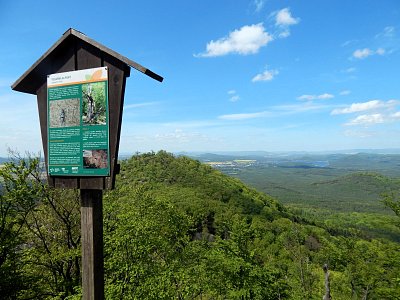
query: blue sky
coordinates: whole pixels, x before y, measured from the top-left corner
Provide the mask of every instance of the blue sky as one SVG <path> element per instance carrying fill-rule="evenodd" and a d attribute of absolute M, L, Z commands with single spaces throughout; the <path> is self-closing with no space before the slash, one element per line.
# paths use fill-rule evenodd
<path fill-rule="evenodd" d="M 246 150 L 285 151 L 317 151 L 362 148 L 400 148 L 400 2 L 396 0 L 364 1 L 330 0 L 284 1 L 272 0 L 126 1 L 10 1 L 0 0 L 0 156 L 6 156 L 8 147 L 22 151 L 38 152 L 42 150 L 35 97 L 12 91 L 9 86 L 17 79 L 70 27 L 77 29 L 95 40 L 145 66 L 164 77 L 164 83 L 159 83 L 133 69 L 127 82 L 120 148 L 121 154 L 164 149 L 168 151 L 223 151 Z"/>

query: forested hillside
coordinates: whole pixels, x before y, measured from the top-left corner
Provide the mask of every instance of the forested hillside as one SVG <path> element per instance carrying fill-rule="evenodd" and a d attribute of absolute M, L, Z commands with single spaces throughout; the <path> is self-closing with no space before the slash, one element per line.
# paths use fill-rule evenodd
<path fill-rule="evenodd" d="M 273 198 L 248 187 L 237 179 L 228 177 L 206 165 L 186 157 L 177 158 L 165 152 L 138 155 L 121 162 L 121 173 L 117 179 L 117 189 L 104 194 L 104 230 L 106 299 L 321 299 L 325 295 L 324 264 L 329 266 L 332 299 L 400 299 L 400 244 L 389 240 L 367 238 L 355 229 L 348 229 L 340 224 L 317 224 L 307 217 L 290 212 Z M 37 159 L 7 163 L 0 171 L 0 178 L 4 182 L 5 192 L 1 195 L 0 270 L 0 294 L 5 299 L 80 299 L 80 257 L 79 196 L 77 191 L 51 190 L 40 182 Z M 391 194 L 384 200 L 394 210 L 398 209 L 397 195 Z"/>

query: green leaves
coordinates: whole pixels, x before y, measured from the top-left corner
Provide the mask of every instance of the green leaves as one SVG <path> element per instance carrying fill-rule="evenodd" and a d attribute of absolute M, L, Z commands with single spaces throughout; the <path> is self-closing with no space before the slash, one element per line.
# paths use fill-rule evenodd
<path fill-rule="evenodd" d="M 301 216 L 289 212 L 272 198 L 247 187 L 239 181 L 228 177 L 196 161 L 183 157 L 176 158 L 165 152 L 138 155 L 122 163 L 121 174 L 117 180 L 117 189 L 104 194 L 104 240 L 106 297 L 110 299 L 320 299 L 324 293 L 324 274 L 321 265 L 328 263 L 331 274 L 331 291 L 333 299 L 351 299 L 367 295 L 368 299 L 397 299 L 400 294 L 400 244 L 381 239 L 364 239 L 355 232 L 342 230 L 345 220 L 337 218 L 333 230 L 328 223 L 320 227 Z M 0 197 L 0 292 L 3 299 L 80 299 L 80 205 L 78 191 L 52 190 L 41 182 L 38 160 L 13 161 L 0 171 L 4 192 Z M 359 219 L 360 226 L 374 226 L 383 231 L 386 218 L 373 221 L 351 215 Z M 396 208 L 398 198 L 389 194 L 385 201 Z"/>

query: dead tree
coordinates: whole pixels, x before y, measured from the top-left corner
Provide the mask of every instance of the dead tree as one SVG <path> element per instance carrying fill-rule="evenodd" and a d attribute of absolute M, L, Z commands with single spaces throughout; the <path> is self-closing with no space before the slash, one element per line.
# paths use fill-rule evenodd
<path fill-rule="evenodd" d="M 332 300 L 330 292 L 330 280 L 329 276 L 330 276 L 328 269 L 328 265 L 326 264 L 324 264 L 323 268 L 325 275 L 325 295 L 323 296 L 323 300 Z"/>

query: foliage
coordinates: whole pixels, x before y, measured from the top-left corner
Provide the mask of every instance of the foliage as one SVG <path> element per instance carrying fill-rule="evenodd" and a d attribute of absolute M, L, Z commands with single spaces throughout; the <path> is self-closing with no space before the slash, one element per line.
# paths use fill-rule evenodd
<path fill-rule="evenodd" d="M 265 214 L 263 207 L 283 209 L 272 199 L 247 188 L 237 180 L 231 180 L 213 169 L 185 157 L 177 158 L 164 152 L 158 152 L 134 157 L 123 164 L 118 189 L 106 196 L 105 207 L 106 248 L 107 252 L 106 263 L 108 287 L 107 291 L 110 298 L 120 298 L 123 294 L 126 299 L 195 299 L 199 298 L 214 299 L 275 299 L 280 295 L 284 299 L 288 288 L 278 271 L 268 267 L 253 254 L 251 220 L 244 216 L 254 212 Z"/>
<path fill-rule="evenodd" d="M 107 238 L 109 245 L 120 245 L 120 239 L 124 236 L 123 251 L 117 246 L 110 248 L 109 256 L 112 261 L 111 266 L 118 265 L 108 276 L 108 282 L 112 282 L 111 295 L 118 298 L 129 288 L 134 289 L 125 294 L 124 299 L 152 299 L 154 290 L 162 291 L 161 298 L 202 299 L 320 299 L 324 292 L 322 264 L 329 263 L 332 274 L 332 294 L 338 299 L 362 298 L 367 294 L 368 299 L 391 299 L 400 292 L 396 274 L 400 269 L 395 260 L 398 244 L 386 241 L 366 240 L 355 231 L 346 230 L 339 221 L 332 230 L 329 224 L 322 224 L 318 227 L 307 221 L 307 216 L 292 215 L 274 200 L 245 186 L 237 180 L 226 177 L 219 172 L 185 157 L 176 158 L 165 152 L 141 154 L 123 162 L 117 190 L 109 194 L 106 203 L 108 213 L 106 219 L 112 220 L 111 233 Z M 129 280 L 130 284 L 124 285 L 116 279 L 117 270 L 124 270 L 124 280 Z M 162 263 L 158 263 L 156 274 L 150 273 L 160 252 L 164 254 Z M 147 251 L 141 252 L 138 247 L 148 242 L 155 247 L 148 246 Z M 376 226 L 386 224 L 383 218 Z M 173 226 L 168 221 L 172 219 L 176 221 Z M 175 234 L 171 245 L 171 232 Z M 392 258 L 384 259 L 388 252 Z M 117 234 L 122 227 L 124 234 Z M 179 225 L 182 231 L 174 229 Z M 163 237 L 170 237 L 162 243 Z M 359 255 L 351 253 L 359 250 Z M 166 268 L 174 272 L 165 272 Z M 123 265 L 116 263 L 123 260 Z"/>
<path fill-rule="evenodd" d="M 333 299 L 400 299 L 400 243 L 360 235 L 360 230 L 348 229 L 346 216 L 337 215 L 337 220 L 324 223 L 317 221 L 309 212 L 288 210 L 271 197 L 251 189 L 236 179 L 230 178 L 211 168 L 187 157 L 177 157 L 162 151 L 137 155 L 123 162 L 116 189 L 104 194 L 105 293 L 108 299 L 321 299 L 324 294 L 324 275 L 322 266 L 328 263 L 331 274 L 331 292 Z M 79 196 L 76 190 L 50 190 L 41 180 L 38 159 L 29 159 L 7 163 L 0 173 L 4 188 L 1 198 L 1 250 L 3 261 L 0 265 L 0 290 L 3 299 L 80 299 L 80 259 Z M 372 223 L 362 215 L 353 215 L 362 223 L 385 229 L 390 219 L 381 218 Z M 388 195 L 387 203 L 398 203 L 396 199 Z M 361 175 L 361 180 L 372 178 Z"/>
<path fill-rule="evenodd" d="M 25 160 L 18 156 L 13 160 L 6 163 L 4 168 L 0 169 L 0 177 L 4 187 L 4 194 L 0 196 L 1 206 L 1 249 L 2 255 L 0 287 L 2 298 L 38 299 L 63 298 L 74 293 L 74 288 L 80 284 L 80 269 L 79 265 L 80 245 L 79 199 L 76 192 L 57 190 L 51 190 L 43 182 L 39 159 L 28 156 Z"/>
<path fill-rule="evenodd" d="M 105 82 L 96 82 L 82 85 L 82 92 L 84 96 L 83 98 L 82 109 L 84 120 L 87 123 L 91 117 L 87 115 L 88 109 L 88 99 L 89 97 L 93 100 L 94 104 L 93 118 L 94 124 L 104 124 L 106 121 L 106 109 L 107 111 L 106 102 L 106 86 Z"/>
<path fill-rule="evenodd" d="M 388 193 L 383 194 L 383 203 L 388 207 L 395 213 L 397 217 L 400 217 L 400 202 L 399 191 L 394 192 Z"/>
<path fill-rule="evenodd" d="M 3 187 L 3 194 L 0 195 L 0 293 L 4 299 L 13 299 L 18 295 L 20 290 L 29 287 L 30 278 L 22 271 L 24 260 L 20 250 L 24 243 L 23 228 L 29 213 L 33 210 L 36 202 L 40 199 L 40 195 L 37 191 L 37 187 L 34 182 L 30 183 L 29 176 L 39 176 L 36 171 L 39 161 L 33 158 L 29 158 L 26 160 L 14 160 L 5 164 L 0 170 L 0 177 Z"/>

